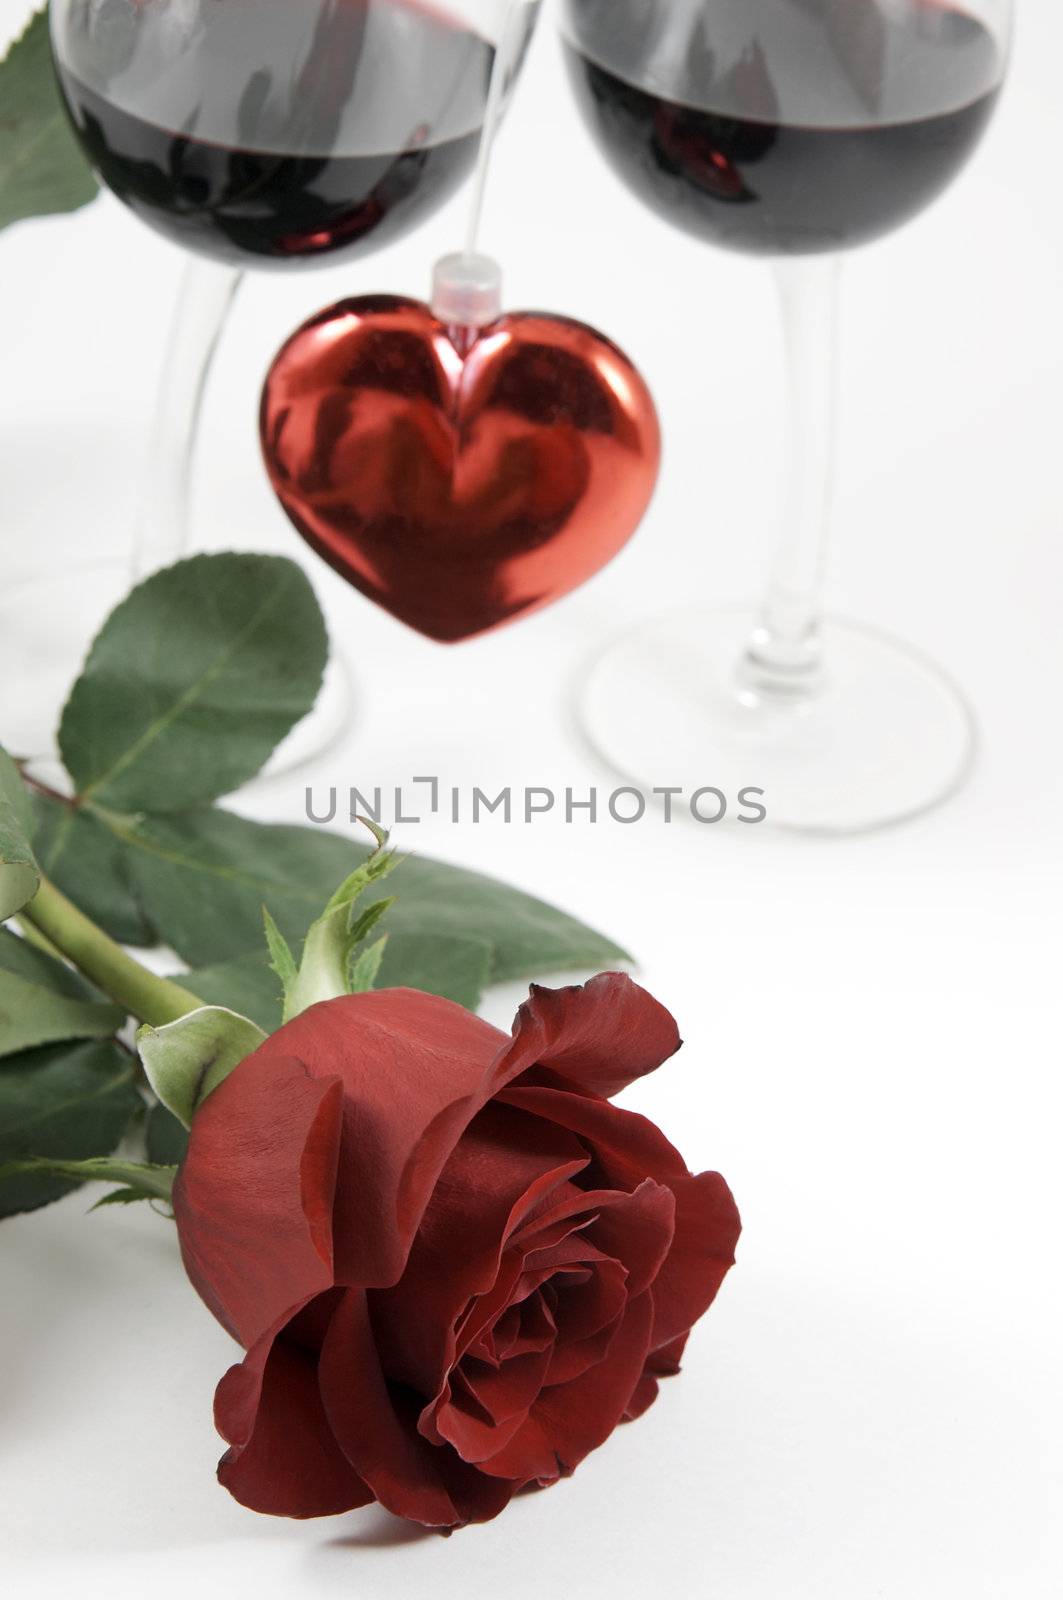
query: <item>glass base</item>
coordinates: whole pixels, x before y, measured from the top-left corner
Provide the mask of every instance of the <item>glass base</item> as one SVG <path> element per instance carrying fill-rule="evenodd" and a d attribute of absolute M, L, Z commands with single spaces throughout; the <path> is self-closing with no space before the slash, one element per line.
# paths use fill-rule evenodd
<path fill-rule="evenodd" d="M 111 559 L 67 566 L 61 579 L 50 577 L 11 583 L 4 588 L 0 610 L 0 685 L 4 691 L 0 718 L 0 742 L 12 755 L 49 765 L 56 757 L 56 732 L 63 705 L 102 621 L 128 592 L 133 581 L 127 560 Z M 295 771 L 321 756 L 349 732 L 353 694 L 348 666 L 342 657 L 332 654 L 316 706 L 278 747 L 260 776 L 267 778 Z"/>
<path fill-rule="evenodd" d="M 690 814 L 690 798 L 698 789 L 718 789 L 727 798 L 727 817 L 751 814 L 739 797 L 744 789 L 762 789 L 768 825 L 825 834 L 861 833 L 917 817 L 957 793 L 971 772 L 976 744 L 975 721 L 962 695 L 940 670 L 913 650 L 871 629 L 831 618 L 823 625 L 824 671 L 821 688 L 804 696 L 758 693 L 745 686 L 738 669 L 758 618 L 753 611 L 682 613 L 652 621 L 614 641 L 591 665 L 580 693 L 580 720 L 593 749 L 610 767 L 648 795 L 653 788 L 683 787 L 673 803 L 674 815 Z M 706 821 L 714 818 L 720 802 L 708 795 L 697 806 Z"/>

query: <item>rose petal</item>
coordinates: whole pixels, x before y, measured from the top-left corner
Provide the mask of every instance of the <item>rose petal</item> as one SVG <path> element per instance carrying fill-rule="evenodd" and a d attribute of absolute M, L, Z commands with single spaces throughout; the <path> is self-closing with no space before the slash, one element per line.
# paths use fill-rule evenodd
<path fill-rule="evenodd" d="M 687 1332 L 678 1338 L 651 1351 L 647 1364 L 647 1371 L 658 1376 L 675 1376 L 680 1370 L 680 1364 L 689 1336 Z"/>
<path fill-rule="evenodd" d="M 466 1315 L 459 1321 L 451 1345 L 451 1366 L 463 1357 L 507 1310 L 521 1305 L 558 1272 L 564 1270 L 569 1276 L 588 1277 L 584 1262 L 606 1259 L 580 1232 L 586 1221 L 582 1216 L 566 1216 L 550 1228 L 531 1235 L 536 1251 L 526 1256 L 516 1234 L 503 1255 L 496 1280 L 489 1291 L 471 1302 Z"/>
<path fill-rule="evenodd" d="M 514 1026 L 513 1041 L 495 1069 L 498 1087 L 535 1065 L 545 1066 L 581 1088 L 610 1098 L 635 1080 L 658 1068 L 680 1048 L 681 1042 L 675 1020 L 661 1004 L 623 973 L 604 973 L 584 985 L 554 990 L 533 985 L 527 1002 L 520 1008 Z"/>
<path fill-rule="evenodd" d="M 566 1237 L 560 1243 L 554 1242 L 550 1251 L 541 1252 L 544 1258 L 534 1269 L 528 1269 L 521 1256 L 510 1253 L 504 1261 L 499 1277 L 491 1292 L 472 1305 L 468 1316 L 459 1327 L 453 1342 L 455 1367 L 464 1361 L 467 1353 L 481 1348 L 484 1335 L 504 1308 L 520 1307 L 541 1299 L 538 1290 L 559 1275 L 581 1282 L 591 1274 L 581 1259 L 585 1251 L 594 1247 Z M 442 1445 L 450 1438 L 439 1426 L 439 1417 L 452 1401 L 451 1374 L 448 1370 L 431 1402 L 425 1406 L 418 1420 L 418 1431 L 433 1444 Z M 544 1366 L 548 1358 L 548 1348 L 544 1345 L 541 1350 Z"/>
<path fill-rule="evenodd" d="M 557 1330 L 551 1311 L 540 1294 L 510 1308 L 485 1335 L 496 1361 L 545 1349 L 555 1341 Z"/>
<path fill-rule="evenodd" d="M 659 1183 L 690 1175 L 682 1156 L 653 1122 L 635 1112 L 620 1108 L 597 1096 L 572 1093 L 564 1083 L 546 1078 L 537 1082 L 516 1082 L 499 1091 L 499 1103 L 515 1106 L 576 1133 L 597 1158 L 610 1187 L 632 1193 L 648 1177 Z"/>
<path fill-rule="evenodd" d="M 658 1397 L 659 1387 L 657 1380 L 646 1371 L 640 1379 L 624 1413 L 623 1422 L 629 1422 L 635 1420 L 646 1412 Z"/>
<path fill-rule="evenodd" d="M 443 1381 L 451 1366 L 468 1350 L 474 1348 L 481 1337 L 515 1302 L 514 1295 L 523 1270 L 523 1258 L 519 1252 L 507 1252 L 501 1260 L 498 1275 L 490 1290 L 472 1301 L 449 1342 L 450 1359 L 440 1381 Z"/>
<path fill-rule="evenodd" d="M 622 1322 L 622 1315 L 618 1315 L 591 1334 L 582 1339 L 556 1345 L 543 1387 L 562 1385 L 571 1382 L 604 1359 Z"/>
<path fill-rule="evenodd" d="M 173 1203 L 183 1260 L 191 1282 L 223 1326 L 247 1349 L 296 1306 L 333 1283 L 332 1208 L 340 1143 L 342 1089 L 337 1077 L 310 1078 L 300 1063 L 284 1056 L 264 1057 L 261 1050 L 240 1064 L 207 1098 L 195 1116 L 188 1149 L 174 1185 Z"/>
<path fill-rule="evenodd" d="M 731 1193 L 721 1175 L 710 1172 L 670 1182 L 676 1196 L 675 1232 L 672 1248 L 655 1282 L 653 1290 L 656 1312 L 653 1340 L 653 1350 L 678 1342 L 708 1310 L 734 1260 L 741 1224 Z"/>
<path fill-rule="evenodd" d="M 545 1483 L 572 1472 L 586 1456 L 601 1445 L 621 1421 L 643 1373 L 652 1330 L 653 1314 L 651 1291 L 633 1299 L 604 1359 L 573 1382 L 544 1389 L 524 1426 L 503 1450 L 481 1464 L 483 1473 L 498 1473 L 508 1479 L 525 1476 Z"/>
<path fill-rule="evenodd" d="M 310 1008 L 275 1034 L 213 1094 L 196 1118 L 216 1133 L 200 1135 L 205 1160 L 191 1159 L 220 1205 L 202 1206 L 186 1185 L 185 1210 L 191 1276 L 210 1306 L 246 1346 L 279 1316 L 278 1279 L 291 1273 L 263 1273 L 260 1242 L 264 1209 L 257 1194 L 242 1206 L 228 1170 L 219 1184 L 218 1174 L 226 1145 L 233 1147 L 259 1189 L 264 1145 L 272 1178 L 285 1191 L 282 1207 L 289 1232 L 293 1214 L 286 1182 L 295 1143 L 287 1115 L 277 1116 L 272 1080 L 291 1076 L 294 1060 L 313 1078 L 338 1076 L 343 1084 L 343 1143 L 336 1190 L 337 1215 L 358 1218 L 358 1228 L 342 1228 L 335 1247 L 335 1282 L 382 1287 L 397 1282 L 442 1168 L 464 1129 L 497 1088 L 539 1062 L 554 1064 L 587 1088 L 598 1083 L 611 1091 L 660 1062 L 679 1043 L 669 1015 L 625 976 L 607 973 L 582 989 L 535 992 L 519 1016 L 510 1040 L 456 1004 L 415 991 L 397 990 L 342 997 Z M 326 1254 L 328 1212 L 315 1179 L 306 1220 L 296 1219 L 300 1233 L 308 1226 L 318 1254 Z M 293 1304 L 304 1288 L 304 1272 L 297 1272 Z M 258 1219 L 249 1234 L 246 1216 Z"/>
<path fill-rule="evenodd" d="M 217 1388 L 215 1408 L 219 1432 L 234 1443 L 219 1465 L 218 1479 L 240 1503 L 262 1513 L 299 1518 L 332 1515 L 369 1504 L 375 1498 L 338 1448 L 327 1422 L 318 1389 L 316 1363 L 311 1355 L 279 1337 L 262 1339 L 241 1365 L 230 1369 Z"/>
<path fill-rule="evenodd" d="M 496 1369 L 467 1357 L 456 1373 L 491 1421 L 497 1424 L 505 1422 L 518 1413 L 525 1413 L 541 1389 L 550 1358 L 552 1341 L 543 1344 L 539 1350 L 512 1357 Z"/>
<path fill-rule="evenodd" d="M 385 1286 L 397 1282 L 436 1181 L 461 1132 L 489 1096 L 488 1078 L 505 1036 L 457 1004 L 416 990 L 394 989 L 340 997 L 308 1008 L 274 1035 L 250 1059 L 255 1062 L 270 1061 L 279 1055 L 298 1058 L 312 1076 L 339 1076 L 344 1092 L 343 1144 L 336 1194 L 336 1214 L 351 1223 L 337 1233 L 335 1281 L 352 1286 Z"/>
<path fill-rule="evenodd" d="M 403 1276 L 395 1286 L 372 1293 L 372 1314 L 388 1377 L 407 1384 L 425 1394 L 436 1394 L 456 1355 L 454 1327 L 473 1299 L 489 1291 L 499 1278 L 501 1248 L 516 1222 L 532 1206 L 543 1202 L 583 1168 L 588 1158 L 577 1138 L 564 1130 L 492 1103 L 473 1119 L 444 1167 L 413 1244 Z"/>
<path fill-rule="evenodd" d="M 631 1297 L 627 1271 L 620 1262 L 610 1259 L 599 1262 L 590 1278 L 584 1284 L 560 1285 L 555 1316 L 558 1331 L 557 1342 L 560 1347 L 585 1340 L 615 1322 Z"/>
<path fill-rule="evenodd" d="M 393 1513 L 430 1526 L 449 1527 L 489 1520 L 500 1512 L 523 1481 L 494 1481 L 465 1464 L 450 1448 L 430 1445 L 416 1430 L 417 1400 L 407 1389 L 389 1388 L 382 1372 L 364 1292 L 349 1289 L 335 1313 L 322 1352 L 320 1370 L 321 1393 L 330 1426 L 347 1459 L 385 1507 Z"/>
<path fill-rule="evenodd" d="M 337 1287 L 317 1296 L 289 1319 L 284 1329 L 284 1336 L 287 1342 L 295 1344 L 315 1356 L 319 1355 L 334 1311 L 345 1291 Z"/>
<path fill-rule="evenodd" d="M 625 1414 L 624 1421 L 633 1421 L 645 1413 L 658 1397 L 659 1389 L 658 1378 L 672 1376 L 678 1373 L 680 1359 L 690 1335 L 684 1334 L 670 1344 L 650 1353 L 647 1359 L 645 1371 L 639 1381 Z"/>
<path fill-rule="evenodd" d="M 586 1284 L 560 1288 L 557 1297 L 556 1317 L 558 1332 L 544 1386 L 571 1382 L 604 1358 L 621 1323 L 630 1297 L 625 1269 L 617 1262 L 610 1260 L 599 1264 L 592 1277 Z"/>
<path fill-rule="evenodd" d="M 537 1226 L 546 1228 L 566 1216 L 585 1211 L 593 1215 L 586 1234 L 603 1253 L 621 1262 L 628 1271 L 630 1295 L 637 1295 L 654 1282 L 670 1250 L 674 1232 L 675 1198 L 670 1188 L 647 1177 L 632 1193 L 620 1189 L 579 1191 L 571 1188 L 557 1204 L 537 1217 Z M 524 1240 L 528 1230 L 515 1237 Z"/>
<path fill-rule="evenodd" d="M 514 1084 L 502 1092 L 501 1100 L 570 1129 L 587 1142 L 607 1180 L 620 1188 L 635 1190 L 648 1175 L 675 1195 L 675 1231 L 672 1246 L 653 1285 L 657 1314 L 652 1347 L 656 1349 L 689 1330 L 712 1302 L 731 1264 L 742 1224 L 727 1185 L 718 1173 L 690 1174 L 677 1151 L 651 1121 L 603 1100 L 576 1094 L 555 1086 Z"/>
<path fill-rule="evenodd" d="M 460 1368 L 451 1395 L 441 1404 L 432 1407 L 434 1427 L 440 1437 L 450 1443 L 464 1460 L 474 1464 L 496 1454 L 523 1426 L 530 1407 L 540 1394 L 550 1358 L 549 1349 L 506 1363 L 488 1384 L 485 1378 L 473 1392 L 479 1403 L 495 1415 L 480 1418 L 461 1403 L 461 1388 L 469 1381 Z"/>
<path fill-rule="evenodd" d="M 525 1297 L 520 1291 L 525 1283 L 529 1284 L 528 1293 L 549 1275 L 565 1269 L 572 1269 L 579 1281 L 584 1281 L 595 1264 L 609 1260 L 588 1237 L 584 1228 L 571 1229 L 560 1241 L 547 1237 L 543 1243 L 536 1241 L 534 1248 L 528 1250 L 524 1257 L 524 1269 L 515 1299 Z"/>

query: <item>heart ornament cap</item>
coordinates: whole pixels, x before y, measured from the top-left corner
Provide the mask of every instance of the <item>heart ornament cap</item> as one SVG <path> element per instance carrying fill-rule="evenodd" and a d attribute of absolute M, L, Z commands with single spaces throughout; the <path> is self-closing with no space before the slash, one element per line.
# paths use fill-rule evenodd
<path fill-rule="evenodd" d="M 499 273 L 487 258 L 449 257 L 438 268 L 433 304 L 380 294 L 341 301 L 310 318 L 283 346 L 267 374 L 261 405 L 261 439 L 269 481 L 302 538 L 359 591 L 418 632 L 443 643 L 468 639 L 528 614 L 564 596 L 598 572 L 631 539 L 651 500 L 660 462 L 660 430 L 652 397 L 636 367 L 610 340 L 582 322 L 538 312 L 500 313 Z"/>

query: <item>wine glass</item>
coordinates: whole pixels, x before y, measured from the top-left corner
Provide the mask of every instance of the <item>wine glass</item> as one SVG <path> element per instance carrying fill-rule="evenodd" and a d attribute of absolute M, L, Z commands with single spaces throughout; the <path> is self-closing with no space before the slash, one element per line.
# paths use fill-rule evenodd
<path fill-rule="evenodd" d="M 59 84 L 77 137 L 100 178 L 137 217 L 191 253 L 172 339 L 157 426 L 142 565 L 160 553 L 172 558 L 183 547 L 186 531 L 189 464 L 209 362 L 244 269 L 290 270 L 362 257 L 421 224 L 453 194 L 475 164 L 495 54 L 513 0 L 253 0 L 51 0 L 51 36 Z M 526 45 L 539 7 L 521 0 Z"/>
<path fill-rule="evenodd" d="M 503 106 L 518 74 L 538 15 L 539 0 L 50 0 L 52 49 L 61 93 L 80 145 L 103 182 L 136 216 L 189 253 L 171 333 L 138 516 L 132 575 L 140 576 L 183 555 L 187 546 L 190 470 L 209 368 L 230 307 L 245 269 L 289 271 L 359 259 L 419 226 L 455 192 L 475 166 L 497 53 Z M 129 583 L 126 564 L 91 562 L 41 594 L 28 587 L 5 618 L 0 669 L 24 673 L 35 686 L 12 737 L 26 755 L 45 756 L 57 707 L 95 626 Z M 327 746 L 346 727 L 349 698 L 342 661 L 334 656 L 319 705 L 269 770 L 284 769 Z"/>
<path fill-rule="evenodd" d="M 974 751 L 974 722 L 959 692 L 931 662 L 876 630 L 821 616 L 835 439 L 838 283 L 841 254 L 905 223 L 936 198 L 960 171 L 990 120 L 1006 73 L 1010 50 L 1011 0 L 564 0 L 563 35 L 568 71 L 585 122 L 609 164 L 645 205 L 686 232 L 716 246 L 776 260 L 790 361 L 793 434 L 785 529 L 761 610 L 678 615 L 652 622 L 613 644 L 593 665 L 584 689 L 583 723 L 598 752 L 617 770 L 638 782 L 761 788 L 771 821 L 816 832 L 857 832 L 915 816 L 953 793 L 968 774 Z"/>

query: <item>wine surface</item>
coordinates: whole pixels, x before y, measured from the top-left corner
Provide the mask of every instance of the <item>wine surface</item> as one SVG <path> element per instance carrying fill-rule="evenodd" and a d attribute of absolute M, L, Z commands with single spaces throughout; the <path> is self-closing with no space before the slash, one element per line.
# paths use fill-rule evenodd
<path fill-rule="evenodd" d="M 116 26 L 97 39 L 72 20 L 54 42 L 57 66 L 69 113 L 87 155 L 106 184 L 143 220 L 187 249 L 246 266 L 291 266 L 380 246 L 414 226 L 454 192 L 475 161 L 494 53 L 488 41 L 448 20 L 443 10 L 409 0 L 196 0 L 181 9 L 153 0 L 115 7 Z"/>
<path fill-rule="evenodd" d="M 567 64 L 584 117 L 613 168 L 646 204 L 679 227 L 713 243 L 756 254 L 798 254 L 837 250 L 865 243 L 904 223 L 936 198 L 960 170 L 991 117 L 1004 68 L 1001 47 L 983 23 L 941 0 L 695 0 L 652 8 L 643 0 L 568 0 Z"/>

